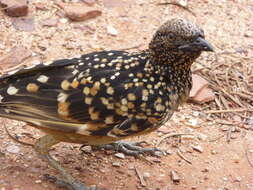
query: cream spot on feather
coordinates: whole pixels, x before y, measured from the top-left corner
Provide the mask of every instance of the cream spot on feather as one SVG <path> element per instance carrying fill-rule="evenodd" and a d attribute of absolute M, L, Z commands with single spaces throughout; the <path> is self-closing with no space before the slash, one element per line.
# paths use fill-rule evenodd
<path fill-rule="evenodd" d="M 11 86 L 7 89 L 7 93 L 10 95 L 15 95 L 18 91 L 18 89 L 13 86 Z"/>
<path fill-rule="evenodd" d="M 68 97 L 68 95 L 64 93 L 59 93 L 59 95 L 57 97 L 57 101 L 60 102 L 66 102 L 66 101 Z"/>
<path fill-rule="evenodd" d="M 42 83 L 46 83 L 48 80 L 50 78 L 44 75 L 40 75 L 37 79 L 37 81 L 38 81 Z"/>

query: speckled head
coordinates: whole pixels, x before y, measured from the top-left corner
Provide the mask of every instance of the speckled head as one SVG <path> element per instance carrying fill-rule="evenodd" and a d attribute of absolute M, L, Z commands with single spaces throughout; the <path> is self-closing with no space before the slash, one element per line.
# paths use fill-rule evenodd
<path fill-rule="evenodd" d="M 180 52 L 185 53 L 189 52 L 194 53 L 199 53 L 202 51 L 213 51 L 212 47 L 205 39 L 203 30 L 195 24 L 187 20 L 183 19 L 171 19 L 165 23 L 158 29 L 148 47 L 156 53 L 168 52 Z"/>

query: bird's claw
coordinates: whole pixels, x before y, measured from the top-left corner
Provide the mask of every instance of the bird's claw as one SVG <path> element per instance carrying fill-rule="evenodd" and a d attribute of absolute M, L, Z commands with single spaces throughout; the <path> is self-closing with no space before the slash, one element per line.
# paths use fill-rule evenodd
<path fill-rule="evenodd" d="M 155 147 L 153 148 L 144 148 L 140 146 L 143 142 L 143 141 L 141 142 L 134 143 L 126 142 L 117 142 L 109 144 L 101 145 L 100 145 L 96 147 L 100 149 L 102 148 L 108 150 L 113 150 L 124 153 L 124 154 L 132 156 L 138 156 L 144 154 L 149 154 L 154 156 L 158 156 L 158 153 L 163 151 Z"/>
<path fill-rule="evenodd" d="M 74 181 L 76 182 L 71 183 L 61 180 L 54 176 L 48 175 L 50 174 L 45 174 L 44 176 L 46 180 L 50 181 L 52 183 L 56 184 L 58 187 L 67 189 L 68 190 L 107 190 L 105 189 L 98 189 L 95 187 L 88 187 L 84 185 L 80 182 L 78 181 Z"/>

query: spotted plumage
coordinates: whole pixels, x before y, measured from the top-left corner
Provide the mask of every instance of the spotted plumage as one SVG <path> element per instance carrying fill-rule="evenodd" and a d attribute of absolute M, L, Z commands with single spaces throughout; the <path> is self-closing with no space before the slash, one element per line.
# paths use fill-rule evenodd
<path fill-rule="evenodd" d="M 160 126 L 170 118 L 179 105 L 187 99 L 191 86 L 191 74 L 190 67 L 194 60 L 199 56 L 202 51 L 211 51 L 212 47 L 204 40 L 204 33 L 198 26 L 182 19 L 173 19 L 161 26 L 152 39 L 147 50 L 141 52 L 133 53 L 122 51 L 104 51 L 91 53 L 70 59 L 65 59 L 43 63 L 2 76 L 0 80 L 0 116 L 25 121 L 49 134 L 58 141 L 73 142 L 87 144 L 99 144 L 110 143 L 119 139 L 152 131 Z"/>
<path fill-rule="evenodd" d="M 8 113 L 7 117 L 14 118 L 17 116 L 27 122 L 35 125 L 40 128 L 48 128 L 54 130 L 65 132 L 69 132 L 94 136 L 111 136 L 117 138 L 134 134 L 157 127 L 161 124 L 166 115 L 171 115 L 174 109 L 169 102 L 171 101 L 169 95 L 173 96 L 173 90 L 168 93 L 166 79 L 155 73 L 148 61 L 149 52 L 145 51 L 140 53 L 129 53 L 121 51 L 105 51 L 87 54 L 78 58 L 59 60 L 45 65 L 41 64 L 29 69 L 23 69 L 9 76 L 3 76 L 0 94 L 4 97 L 2 100 L 2 114 Z M 60 127 L 55 127 L 55 122 L 59 123 Z M 86 124 L 86 127 L 80 127 Z"/>

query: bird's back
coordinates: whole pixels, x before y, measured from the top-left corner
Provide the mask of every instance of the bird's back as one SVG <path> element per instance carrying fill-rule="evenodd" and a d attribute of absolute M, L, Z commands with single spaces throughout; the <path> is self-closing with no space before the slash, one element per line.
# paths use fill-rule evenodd
<path fill-rule="evenodd" d="M 89 136 L 109 136 L 115 138 L 127 136 L 150 130 L 160 125 L 165 117 L 172 114 L 172 111 L 168 109 L 167 95 L 163 92 L 164 88 L 159 76 L 152 70 L 147 67 L 149 60 L 147 52 L 132 54 L 122 51 L 103 51 L 86 54 L 78 58 L 60 60 L 37 65 L 31 68 L 25 68 L 13 74 L 2 76 L 0 80 L 0 116 L 25 121 L 42 129 L 47 129 L 70 133 L 74 133 Z"/>

